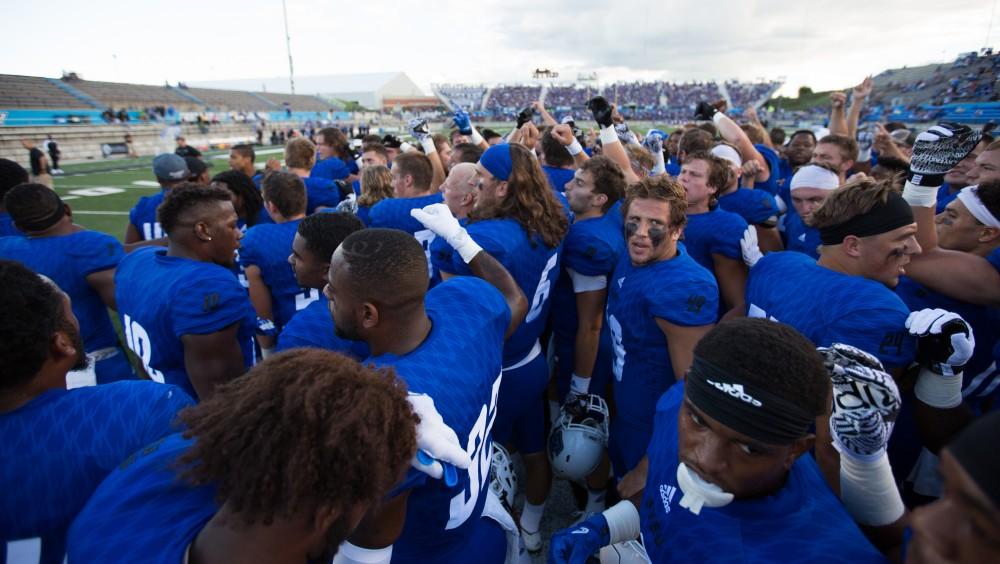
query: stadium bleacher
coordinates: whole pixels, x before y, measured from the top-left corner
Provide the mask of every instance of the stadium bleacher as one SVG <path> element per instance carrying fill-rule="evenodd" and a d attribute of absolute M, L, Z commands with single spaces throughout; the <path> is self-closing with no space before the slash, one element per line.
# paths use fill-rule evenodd
<path fill-rule="evenodd" d="M 281 108 L 287 103 L 289 108 L 294 111 L 305 111 L 326 112 L 332 107 L 331 103 L 323 101 L 313 96 L 258 92 L 254 94 L 273 103 Z"/>
<path fill-rule="evenodd" d="M 55 85 L 46 78 L 14 75 L 0 75 L 0 108 L 92 108 L 88 104 Z"/>
<path fill-rule="evenodd" d="M 107 107 L 118 108 L 139 108 L 156 105 L 162 105 L 173 106 L 179 109 L 196 109 L 197 105 L 191 100 L 182 96 L 165 86 L 159 86 L 93 81 L 73 80 L 68 83 L 74 88 L 88 95 Z"/>
<path fill-rule="evenodd" d="M 241 111 L 248 112 L 266 109 L 280 109 L 281 105 L 272 103 L 268 107 L 267 100 L 244 91 L 225 90 L 187 87 L 185 90 L 204 102 L 211 109 L 217 111 Z"/>

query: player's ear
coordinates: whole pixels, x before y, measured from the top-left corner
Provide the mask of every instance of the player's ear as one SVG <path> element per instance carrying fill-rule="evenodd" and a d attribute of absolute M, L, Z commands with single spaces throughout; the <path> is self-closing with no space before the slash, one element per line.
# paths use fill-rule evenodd
<path fill-rule="evenodd" d="M 784 461 L 785 470 L 790 470 L 795 461 L 804 453 L 812 449 L 815 443 L 815 434 L 809 434 L 791 443 Z"/>
<path fill-rule="evenodd" d="M 194 226 L 194 231 L 195 235 L 199 240 L 204 241 L 212 241 L 212 234 L 210 231 L 209 225 L 203 221 L 197 221 Z"/>
<path fill-rule="evenodd" d="M 380 317 L 379 311 L 376 305 L 370 302 L 364 302 L 361 306 L 361 325 L 366 328 L 373 328 L 378 325 Z"/>
<path fill-rule="evenodd" d="M 76 346 L 66 331 L 62 330 L 58 330 L 52 337 L 50 349 L 50 353 L 51 357 L 56 359 L 71 358 L 76 358 L 78 353 Z"/>
<path fill-rule="evenodd" d="M 993 227 L 983 227 L 980 231 L 980 233 L 977 239 L 978 243 L 989 243 L 997 241 L 1000 237 L 1000 229 Z"/>
<path fill-rule="evenodd" d="M 506 198 L 508 191 L 508 181 L 500 181 L 497 185 L 496 192 L 497 198 L 500 199 Z"/>
<path fill-rule="evenodd" d="M 862 245 L 861 239 L 853 235 L 848 235 L 840 244 L 841 248 L 845 254 L 853 258 L 859 258 L 861 253 L 860 249 Z"/>

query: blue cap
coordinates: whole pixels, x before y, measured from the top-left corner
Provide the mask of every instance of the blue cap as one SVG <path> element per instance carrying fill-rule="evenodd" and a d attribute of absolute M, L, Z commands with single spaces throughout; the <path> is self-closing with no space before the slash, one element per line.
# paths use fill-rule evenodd
<path fill-rule="evenodd" d="M 493 176 L 502 181 L 508 180 L 512 170 L 512 158 L 509 144 L 504 144 L 493 145 L 483 153 L 480 159 L 479 163 L 490 172 Z"/>
<path fill-rule="evenodd" d="M 164 153 L 156 156 L 153 160 L 153 171 L 156 178 L 162 180 L 172 181 L 185 180 L 189 175 L 189 171 L 184 158 L 172 153 Z"/>

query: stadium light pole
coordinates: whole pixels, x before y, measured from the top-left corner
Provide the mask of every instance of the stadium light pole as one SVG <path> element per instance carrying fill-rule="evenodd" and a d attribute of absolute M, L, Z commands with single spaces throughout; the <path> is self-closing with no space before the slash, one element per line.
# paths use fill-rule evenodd
<path fill-rule="evenodd" d="M 286 6 L 286 1 L 282 0 L 282 4 L 286 37 L 286 46 L 288 55 L 289 67 L 289 74 L 291 94 L 295 95 L 294 79 L 294 75 L 292 57 L 290 46 L 290 37 L 288 29 L 287 11 Z"/>

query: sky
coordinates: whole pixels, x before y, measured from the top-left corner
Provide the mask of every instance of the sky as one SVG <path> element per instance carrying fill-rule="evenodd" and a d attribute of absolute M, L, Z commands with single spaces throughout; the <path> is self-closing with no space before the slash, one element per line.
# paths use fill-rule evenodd
<path fill-rule="evenodd" d="M 817 91 L 853 86 L 865 76 L 893 68 L 954 60 L 957 54 L 1000 43 L 1000 14 L 995 13 L 998 0 L 622 0 L 598 2 L 591 0 L 365 0 L 360 2 L 285 0 L 295 76 L 369 72 L 403 71 L 428 92 L 430 83 L 530 82 L 532 69 L 539 67 L 557 70 L 563 79 L 596 72 L 599 81 L 663 79 L 673 81 L 784 79 L 782 94 L 794 94 L 803 84 Z M 150 0 L 124 4 L 103 0 L 53 0 L 6 5 L 4 40 L 0 48 L 0 73 L 55 77 L 72 70 L 85 79 L 152 84 L 282 76 L 289 73 L 281 0 L 210 1 L 197 3 Z"/>

